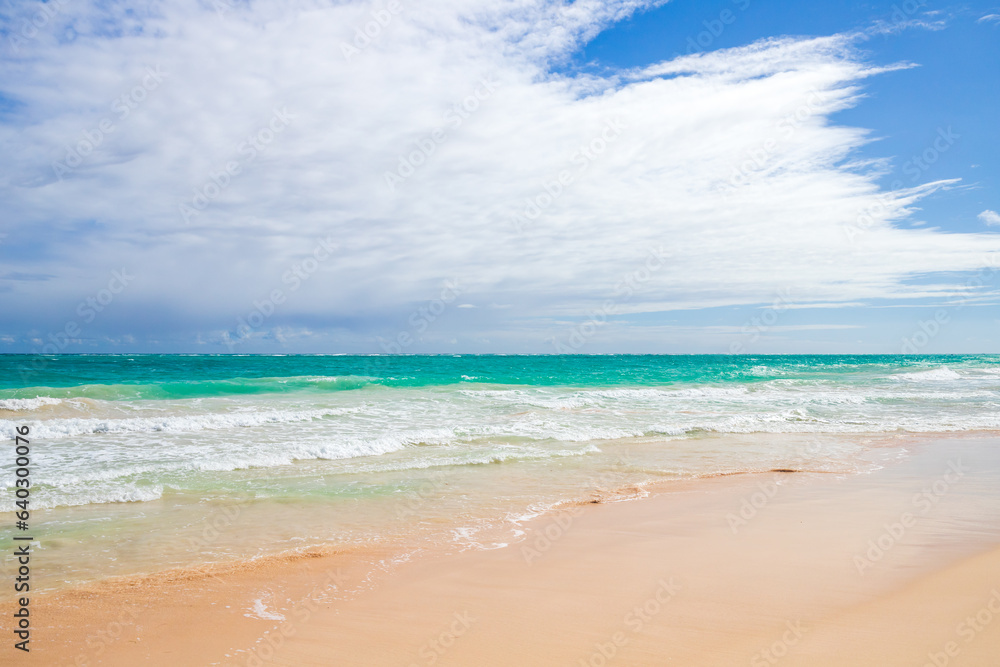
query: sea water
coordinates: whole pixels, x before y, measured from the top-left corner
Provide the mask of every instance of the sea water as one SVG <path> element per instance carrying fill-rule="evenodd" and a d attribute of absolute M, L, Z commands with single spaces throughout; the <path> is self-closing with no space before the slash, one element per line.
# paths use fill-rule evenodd
<path fill-rule="evenodd" d="M 508 356 L 0 355 L 0 436 L 11 444 L 0 458 L 0 540 L 15 534 L 15 428 L 30 427 L 32 537 L 47 574 L 37 585 L 45 589 L 107 577 L 308 550 L 435 546 L 460 550 L 497 548 L 518 540 L 522 521 L 561 504 L 635 498 L 654 482 L 776 469 L 849 474 L 868 472 L 901 457 L 919 434 L 1000 430 L 1000 356 Z"/>

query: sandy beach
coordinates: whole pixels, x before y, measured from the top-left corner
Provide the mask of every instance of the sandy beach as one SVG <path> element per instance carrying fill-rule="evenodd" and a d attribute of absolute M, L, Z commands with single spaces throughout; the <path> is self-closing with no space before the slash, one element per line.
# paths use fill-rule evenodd
<path fill-rule="evenodd" d="M 363 550 L 268 559 L 205 570 L 177 570 L 147 578 L 124 578 L 33 599 L 35 649 L 27 656 L 6 649 L 5 664 L 99 665 L 668 665 L 993 665 L 1000 652 L 1000 503 L 993 492 L 1000 473 L 1000 440 L 981 437 L 943 437 L 924 440 L 905 458 L 871 474 L 849 475 L 782 472 L 718 477 L 663 484 L 639 500 L 567 506 L 528 522 L 523 539 L 504 548 L 446 556 L 427 552 L 401 562 L 396 551 Z"/>
<path fill-rule="evenodd" d="M 0 14 L 0 202 L 0 667 L 1000 667 L 1000 133 L 995 119 L 1000 83 L 1000 3 L 699 1 L 637 0 L 192 0 L 9 0 Z"/>

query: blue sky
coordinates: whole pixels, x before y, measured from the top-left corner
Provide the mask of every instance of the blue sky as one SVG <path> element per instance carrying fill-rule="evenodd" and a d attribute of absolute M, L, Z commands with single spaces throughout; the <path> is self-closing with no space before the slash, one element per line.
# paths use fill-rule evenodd
<path fill-rule="evenodd" d="M 1000 142 L 1000 128 L 986 110 L 1000 108 L 1000 88 L 997 84 L 1000 61 L 1000 18 L 979 20 L 988 15 L 1000 16 L 1000 4 L 980 3 L 820 2 L 803 11 L 801 3 L 753 0 L 702 2 L 680 0 L 643 12 L 603 32 L 575 54 L 571 68 L 613 68 L 634 67 L 694 51 L 736 47 L 775 35 L 821 35 L 853 31 L 870 31 L 881 24 L 900 28 L 884 34 L 875 34 L 858 45 L 872 62 L 882 64 L 909 62 L 919 66 L 866 82 L 867 101 L 830 117 L 835 122 L 871 129 L 878 141 L 858 151 L 873 158 L 892 157 L 892 169 L 879 182 L 888 189 L 898 180 L 907 185 L 928 180 L 961 178 L 964 185 L 976 188 L 976 195 L 939 196 L 922 201 L 925 221 L 953 231 L 976 231 L 983 225 L 975 216 L 997 204 L 998 163 L 993 157 Z M 952 127 L 958 138 L 954 145 L 923 168 L 922 153 L 934 144 L 938 128 Z M 928 27 L 905 27 L 901 20 L 924 22 Z"/>
<path fill-rule="evenodd" d="M 814 5 L 756 0 L 555 3 L 529 0 L 408 3 L 218 2 L 12 3 L 2 9 L 0 62 L 0 194 L 6 207 L 0 230 L 0 352 L 690 352 L 783 353 L 810 352 L 997 352 L 1000 229 L 996 114 L 1000 84 L 1000 4 L 833 2 Z"/>

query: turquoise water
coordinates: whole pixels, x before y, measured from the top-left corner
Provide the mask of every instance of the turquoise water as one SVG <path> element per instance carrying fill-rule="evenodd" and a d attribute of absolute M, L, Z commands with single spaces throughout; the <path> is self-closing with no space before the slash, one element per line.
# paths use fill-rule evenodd
<path fill-rule="evenodd" d="M 29 425 L 32 439 L 33 508 L 60 577 L 66 581 L 294 549 L 365 544 L 421 535 L 464 547 L 503 544 L 515 539 L 520 520 L 559 503 L 640 494 L 649 483 L 672 479 L 783 468 L 848 474 L 871 470 L 905 451 L 908 440 L 921 434 L 1000 430 L 1000 356 L 323 356 L 0 356 L 0 438 L 13 439 L 16 426 Z M 190 541 L 206 520 L 236 502 L 252 525 L 209 541 Z M 12 456 L 0 460 L 0 510 L 7 519 L 14 508 Z M 167 549 L 188 539 L 191 549 Z"/>
<path fill-rule="evenodd" d="M 32 396 L 46 388 L 66 389 L 86 386 L 100 398 L 179 398 L 248 393 L 352 389 L 368 384 L 398 387 L 419 387 L 456 384 L 465 382 L 538 386 L 654 386 L 678 384 L 757 383 L 773 379 L 826 380 L 853 383 L 882 380 L 897 373 L 949 367 L 1000 373 L 1000 355 L 930 356 L 870 355 L 764 356 L 696 355 L 596 355 L 536 356 L 476 355 L 434 356 L 346 356 L 180 355 L 68 355 L 64 356 L 0 355 L 0 398 Z M 328 383 L 316 386 L 303 378 L 330 378 Z"/>
<path fill-rule="evenodd" d="M 168 489 L 225 484 L 225 471 L 278 468 L 304 461 L 354 461 L 361 468 L 379 468 L 379 457 L 413 468 L 593 452 L 603 440 L 696 438 L 707 433 L 873 433 L 990 430 L 1000 428 L 1000 357 L 994 356 L 352 356 L 213 356 L 119 355 L 115 356 L 0 356 L 0 437 L 13 438 L 16 425 L 24 423 L 51 445 L 42 455 L 37 481 L 48 492 L 40 502 L 50 506 L 153 499 Z M 3 498 L 0 509 L 10 510 L 10 498 Z M 3 461 L 0 470 L 10 474 L 10 462 Z"/>

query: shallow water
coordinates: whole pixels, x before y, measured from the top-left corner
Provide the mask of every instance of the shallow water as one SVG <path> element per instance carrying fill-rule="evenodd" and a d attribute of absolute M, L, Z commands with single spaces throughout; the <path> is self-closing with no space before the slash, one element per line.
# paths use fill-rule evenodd
<path fill-rule="evenodd" d="M 43 589 L 120 573 L 152 572 L 164 567 L 264 555 L 293 549 L 342 548 L 398 541 L 446 543 L 455 549 L 496 547 L 517 538 L 522 520 L 558 503 L 641 495 L 643 486 L 659 480 L 782 468 L 842 473 L 871 471 L 903 455 L 911 438 L 924 433 L 1000 430 L 1000 357 L 462 356 L 120 356 L 0 357 L 0 436 L 12 441 L 16 425 L 30 426 L 33 527 L 46 569 Z M 0 538 L 13 532 L 13 455 L 0 460 Z"/>

